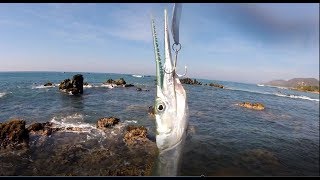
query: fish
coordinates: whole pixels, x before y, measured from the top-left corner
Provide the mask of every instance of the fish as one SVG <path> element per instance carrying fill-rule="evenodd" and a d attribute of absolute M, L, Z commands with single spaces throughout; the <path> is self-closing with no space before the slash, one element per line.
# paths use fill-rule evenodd
<path fill-rule="evenodd" d="M 189 112 L 186 92 L 179 79 L 179 77 L 176 73 L 175 69 L 175 65 L 172 59 L 170 41 L 167 10 L 165 8 L 164 13 L 165 22 L 164 23 L 164 65 L 162 65 L 154 19 L 152 17 L 151 21 L 156 67 L 156 94 L 154 108 L 156 123 L 156 142 L 159 152 L 158 165 L 157 163 L 156 174 L 162 176 L 174 176 L 178 174 L 180 163 L 180 159 L 187 132 Z"/>

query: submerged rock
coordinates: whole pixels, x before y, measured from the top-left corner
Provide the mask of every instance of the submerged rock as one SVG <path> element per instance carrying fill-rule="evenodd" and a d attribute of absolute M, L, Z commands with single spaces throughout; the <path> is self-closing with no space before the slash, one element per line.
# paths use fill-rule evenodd
<path fill-rule="evenodd" d="M 119 124 L 120 119 L 118 118 L 113 117 L 110 117 L 106 118 L 102 118 L 97 121 L 97 128 L 101 129 L 111 127 L 117 124 L 118 122 Z"/>
<path fill-rule="evenodd" d="M 14 149 L 18 149 L 22 147 L 27 147 L 29 142 L 29 135 L 27 129 L 25 129 L 25 121 L 23 120 L 11 120 L 3 124 L 2 122 L 0 125 L 0 148 L 5 148 L 9 146 L 10 147 Z"/>
<path fill-rule="evenodd" d="M 262 110 L 266 108 L 265 107 L 262 103 L 253 103 L 247 102 L 243 102 L 238 104 L 236 105 L 238 105 L 246 108 L 258 110 Z"/>
<path fill-rule="evenodd" d="M 68 79 L 66 79 L 60 83 L 59 88 L 59 90 L 61 90 L 65 91 L 69 93 L 70 91 L 73 95 L 82 94 L 83 94 L 83 76 L 81 74 L 77 74 L 75 75 L 74 75 L 72 80 Z"/>
<path fill-rule="evenodd" d="M 224 86 L 219 84 L 214 83 L 210 83 L 209 86 L 211 86 L 219 88 L 224 88 Z"/>
<path fill-rule="evenodd" d="M 202 85 L 202 83 L 197 81 L 196 79 L 192 80 L 191 78 L 183 78 L 185 79 L 180 79 L 180 82 L 183 84 L 200 85 Z"/>
<path fill-rule="evenodd" d="M 140 142 L 146 142 L 148 140 L 147 137 L 147 129 L 145 127 L 141 126 L 136 126 L 130 125 L 129 127 L 128 125 L 125 133 L 124 140 L 127 145 L 134 145 Z"/>
<path fill-rule="evenodd" d="M 133 87 L 135 85 L 131 84 L 127 84 L 123 85 L 123 87 Z"/>
<path fill-rule="evenodd" d="M 49 82 L 48 81 L 45 85 L 44 83 L 44 86 L 53 86 L 53 83 Z"/>

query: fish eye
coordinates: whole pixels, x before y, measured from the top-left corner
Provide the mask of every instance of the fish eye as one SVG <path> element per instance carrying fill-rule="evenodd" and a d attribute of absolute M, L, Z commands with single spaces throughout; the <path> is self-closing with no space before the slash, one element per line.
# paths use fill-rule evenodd
<path fill-rule="evenodd" d="M 164 109 L 164 105 L 160 104 L 160 106 L 159 104 L 157 108 L 159 111 L 163 111 Z"/>

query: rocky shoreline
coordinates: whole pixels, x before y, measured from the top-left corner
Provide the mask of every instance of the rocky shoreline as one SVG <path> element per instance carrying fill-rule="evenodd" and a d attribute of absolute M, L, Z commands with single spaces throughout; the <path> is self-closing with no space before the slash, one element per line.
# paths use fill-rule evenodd
<path fill-rule="evenodd" d="M 52 122 L 38 123 L 34 123 L 26 127 L 26 122 L 23 120 L 10 120 L 0 124 L 0 175 L 5 176 L 9 175 L 52 176 L 97 176 L 138 176 L 151 175 L 153 164 L 157 155 L 157 148 L 155 142 L 149 139 L 147 135 L 147 127 L 128 125 L 121 122 L 119 118 L 113 117 L 105 117 L 97 120 L 96 127 L 91 128 L 89 131 L 79 127 L 62 127 Z"/>

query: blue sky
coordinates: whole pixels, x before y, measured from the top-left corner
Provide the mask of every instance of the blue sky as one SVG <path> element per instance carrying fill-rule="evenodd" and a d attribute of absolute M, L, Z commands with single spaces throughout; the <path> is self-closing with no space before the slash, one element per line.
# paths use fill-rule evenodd
<path fill-rule="evenodd" d="M 163 26 L 164 8 L 168 9 L 170 20 L 173 7 L 173 3 L 153 3 L 149 4 L 133 3 L 125 4 L 121 3 L 75 4 L 43 4 L 8 4 L 0 3 L 0 71 L 69 71 L 144 74 L 155 75 L 155 67 L 150 20 L 150 13 L 155 17 L 159 38 L 160 46 L 163 46 Z M 179 52 L 178 73 L 183 74 L 185 64 L 188 68 L 188 77 L 241 82 L 256 83 L 277 79 L 289 79 L 297 77 L 313 77 L 319 79 L 319 4 L 290 3 L 249 4 L 184 3 L 180 23 L 180 41 L 183 49 Z"/>

